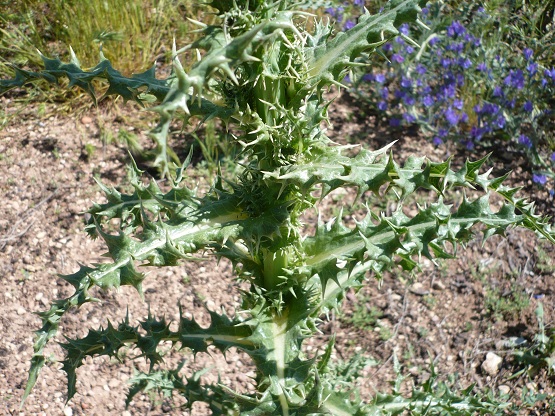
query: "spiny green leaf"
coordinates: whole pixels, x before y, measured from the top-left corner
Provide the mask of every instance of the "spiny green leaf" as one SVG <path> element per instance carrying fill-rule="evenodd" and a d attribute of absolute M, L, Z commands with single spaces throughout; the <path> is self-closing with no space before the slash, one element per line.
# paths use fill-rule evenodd
<path fill-rule="evenodd" d="M 340 33 L 331 40 L 324 36 L 315 47 L 306 49 L 309 70 L 307 78 L 309 88 L 322 82 L 328 85 L 342 79 L 342 76 L 350 63 L 364 51 L 373 50 L 398 33 L 397 27 L 404 23 L 415 19 L 417 14 L 420 10 L 418 3 L 425 4 L 426 1 L 397 0 L 388 2 L 381 13 L 377 15 L 371 15 L 367 12 L 359 18 L 358 23 L 348 31 Z M 319 30 L 325 33 L 326 30 Z"/>
<path fill-rule="evenodd" d="M 0 95 L 11 88 L 19 87 L 36 80 L 43 79 L 51 83 L 57 83 L 61 77 L 67 77 L 70 82 L 69 86 L 78 86 L 92 96 L 96 100 L 95 89 L 93 85 L 93 79 L 104 79 L 109 82 L 109 87 L 105 95 L 120 95 L 126 100 L 132 100 L 141 103 L 142 101 L 140 94 L 146 92 L 155 96 L 161 102 L 169 90 L 170 78 L 163 80 L 155 79 L 154 67 L 142 73 L 134 75 L 130 78 L 124 76 L 112 67 L 109 61 L 102 56 L 100 63 L 89 71 L 83 70 L 74 62 L 64 63 L 57 58 L 53 59 L 41 55 L 45 68 L 42 72 L 36 72 L 16 69 L 16 77 L 11 80 L 0 80 Z"/>
<path fill-rule="evenodd" d="M 207 328 L 201 328 L 195 321 L 184 318 L 180 309 L 181 316 L 178 331 L 174 332 L 170 330 L 168 322 L 163 318 L 159 320 L 149 315 L 147 319 L 139 323 L 142 331 L 137 327 L 130 327 L 128 317 L 115 328 L 110 321 L 105 329 L 91 330 L 84 338 L 76 339 L 67 339 L 67 343 L 60 344 L 66 351 L 66 357 L 63 363 L 63 369 L 68 375 L 68 401 L 75 394 L 76 378 L 76 370 L 83 364 L 83 360 L 87 357 L 102 356 L 117 357 L 121 349 L 126 347 L 139 349 L 144 357 L 149 361 L 151 369 L 162 360 L 158 347 L 162 341 L 169 341 L 173 344 L 179 343 L 181 348 L 190 348 L 195 353 L 207 351 L 208 346 L 213 345 L 223 352 L 233 346 L 246 350 L 253 349 L 253 343 L 247 339 L 251 334 L 249 327 L 240 325 L 240 322 L 231 320 L 226 316 L 210 311 L 211 325 Z"/>

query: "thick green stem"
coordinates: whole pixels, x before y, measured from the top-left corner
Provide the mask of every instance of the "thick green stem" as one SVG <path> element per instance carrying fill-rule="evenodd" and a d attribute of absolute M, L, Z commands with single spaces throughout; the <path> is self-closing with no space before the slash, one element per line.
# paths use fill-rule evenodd
<path fill-rule="evenodd" d="M 288 343 L 287 340 L 287 333 L 288 313 L 282 313 L 279 315 L 274 316 L 272 324 L 272 330 L 274 338 L 273 342 L 274 346 L 273 354 L 276 367 L 276 375 L 278 380 L 280 392 L 279 393 L 279 399 L 283 416 L 289 416 L 289 405 L 284 391 L 285 387 L 285 371 L 287 364 L 286 360 Z"/>
<path fill-rule="evenodd" d="M 263 261 L 264 267 L 264 288 L 270 291 L 277 289 L 278 285 L 283 282 L 284 274 L 284 268 L 287 268 L 289 257 L 289 248 L 283 247 L 274 252 L 264 248 L 262 251 L 264 257 Z"/>

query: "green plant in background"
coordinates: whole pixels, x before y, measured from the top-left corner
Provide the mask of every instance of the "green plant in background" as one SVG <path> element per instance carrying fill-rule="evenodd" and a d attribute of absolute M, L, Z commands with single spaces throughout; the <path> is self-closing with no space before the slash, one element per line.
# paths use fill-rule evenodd
<path fill-rule="evenodd" d="M 70 46 L 80 51 L 80 58 L 86 68 L 92 66 L 97 62 L 99 46 L 103 47 L 104 54 L 125 73 L 150 66 L 155 58 L 160 58 L 164 48 L 169 49 L 172 44 L 163 44 L 174 36 L 187 37 L 191 26 L 183 20 L 182 11 L 187 6 L 194 14 L 196 7 L 191 2 L 176 0 L 89 0 L 75 1 L 57 0 L 46 2 L 39 0 L 23 0 L 10 12 L 11 5 L 7 5 L 7 11 L 1 14 L 4 21 L 0 21 L 0 48 L 6 48 L 6 55 L 12 63 L 38 65 L 36 47 L 45 53 L 64 53 Z"/>
<path fill-rule="evenodd" d="M 352 313 L 349 315 L 343 315 L 340 319 L 344 322 L 350 324 L 359 329 L 371 331 L 373 330 L 377 323 L 379 318 L 383 317 L 383 312 L 377 307 L 372 305 L 363 298 L 354 304 Z"/>
<path fill-rule="evenodd" d="M 127 318 L 61 344 L 66 353 L 62 366 L 68 377 L 68 400 L 76 393 L 77 370 L 88 356 L 115 356 L 126 347 L 139 349 L 150 364 L 150 371 L 136 376 L 128 396 L 128 403 L 138 392 L 154 388 L 165 394 L 183 394 L 189 407 L 196 401 L 207 402 L 214 415 L 353 415 L 398 414 L 408 411 L 442 414 L 497 414 L 505 407 L 490 397 L 478 397 L 471 388 L 455 394 L 433 377 L 407 396 L 402 395 L 399 376 L 392 393 L 381 393 L 366 402 L 352 395 L 350 390 L 335 390 L 337 373 L 330 367 L 334 341 L 333 336 L 321 354 L 309 358 L 302 347 L 305 340 L 317 334 L 321 317 L 338 306 L 348 289 L 360 287 L 367 273 L 377 278 L 389 268 L 416 269 L 421 255 L 431 259 L 453 257 L 452 249 L 474 237 L 473 226 L 480 223 L 484 239 L 514 226 L 526 227 L 554 243 L 552 228 L 524 199 L 516 197 L 516 189 L 502 185 L 505 177 L 493 178 L 482 169 L 487 159 L 464 163 L 460 169 L 452 170 L 450 161 L 436 163 L 415 155 L 400 166 L 390 154 L 393 145 L 374 150 L 332 143 L 321 129 L 332 103 L 323 94 L 340 83 L 361 54 L 371 52 L 395 35 L 402 24 L 415 21 L 420 8 L 416 0 L 393 0 L 377 15 L 364 14 L 348 32 L 334 33 L 333 26 L 300 9 L 302 1 L 213 1 L 209 4 L 217 11 L 218 21 L 210 25 L 199 22 L 201 38 L 173 54 L 174 73 L 169 79 L 155 79 L 154 69 L 128 77 L 115 70 L 106 58 L 89 71 L 81 69 L 75 57 L 70 64 L 44 57 L 45 70 L 36 72 L 17 69 L 15 79 L 0 81 L 2 91 L 40 79 L 55 83 L 61 76 L 95 96 L 94 80 L 107 81 L 107 92 L 133 101 L 155 100 L 159 122 L 150 134 L 156 144 L 155 163 L 170 180 L 170 188 L 162 190 L 154 180 L 145 185 L 136 166 L 130 167 L 133 192 L 125 193 L 102 185 L 107 202 L 92 206 L 87 232 L 106 241 L 111 262 L 83 268 L 63 278 L 76 289 L 70 297 L 57 300 L 40 315 L 44 324 L 38 331 L 25 396 L 29 395 L 46 360 L 43 354 L 45 346 L 57 335 L 62 317 L 71 309 L 95 300 L 91 291 L 95 286 L 105 290 L 123 285 L 133 286 L 140 292 L 145 276 L 137 266 L 168 267 L 203 254 L 228 259 L 235 265 L 236 278 L 250 285 L 250 290 L 242 292 L 241 313 L 230 317 L 210 310 L 211 325 L 204 329 L 182 312 L 177 331 L 171 329 L 167 321 L 152 314 L 134 326 Z M 233 178 L 217 179 L 209 193 L 197 194 L 186 186 L 186 163 L 175 167 L 167 142 L 178 115 L 188 124 L 195 115 L 202 120 L 218 119 L 229 129 L 228 139 L 236 150 L 242 169 Z M 202 371 L 184 379 L 178 369 L 166 371 L 159 368 L 163 341 L 198 354 L 211 346 L 222 351 L 234 347 L 249 355 L 256 370 L 253 394 L 239 394 L 220 384 L 201 384 Z M 313 233 L 304 232 L 303 213 L 318 206 L 318 201 L 338 188 L 354 188 L 369 200 L 366 217 L 352 225 L 345 224 L 340 216 L 319 220 Z M 408 198 L 421 190 L 434 192 L 438 199 L 407 217 L 402 208 Z M 391 216 L 373 209 L 371 203 L 383 199 L 383 192 L 394 194 L 400 201 Z M 449 201 L 452 188 L 481 190 L 480 197 Z M 198 50 L 198 61 L 186 72 L 178 58 L 186 50 Z M 492 193 L 505 201 L 495 213 L 489 208 Z M 117 233 L 108 231 L 115 222 L 120 225 Z"/>
<path fill-rule="evenodd" d="M 497 320 L 507 319 L 508 320 L 516 317 L 530 305 L 530 296 L 521 288 L 517 286 L 508 293 L 503 293 L 499 288 L 490 288 L 486 289 L 484 300 L 485 307 L 489 314 Z"/>
<path fill-rule="evenodd" d="M 547 330 L 545 326 L 543 304 L 539 302 L 535 312 L 538 325 L 538 332 L 533 338 L 531 344 L 525 343 L 525 348 L 518 348 L 513 355 L 518 366 L 523 368 L 514 374 L 512 378 L 517 377 L 527 372 L 530 377 L 536 375 L 540 370 L 545 369 L 549 375 L 555 374 L 555 334 L 553 330 Z"/>

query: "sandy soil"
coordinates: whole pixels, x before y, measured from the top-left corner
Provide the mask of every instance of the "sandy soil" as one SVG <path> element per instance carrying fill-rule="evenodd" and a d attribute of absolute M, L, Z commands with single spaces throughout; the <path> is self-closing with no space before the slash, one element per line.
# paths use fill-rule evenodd
<path fill-rule="evenodd" d="M 79 265 L 102 262 L 103 243 L 90 240 L 83 231 L 84 213 L 92 203 L 104 200 L 94 180 L 95 175 L 106 184 L 125 184 L 126 149 L 120 143 L 102 144 L 103 132 L 128 128 L 127 119 L 106 108 L 83 113 L 76 118 L 41 112 L 38 106 L 28 106 L 0 132 L 0 305 L 0 414 L 25 415 L 108 415 L 211 414 L 199 406 L 190 413 L 179 408 L 180 400 L 166 400 L 154 394 L 139 395 L 125 410 L 125 394 L 135 368 L 146 369 L 139 359 L 120 364 L 101 358 L 90 359 L 78 372 L 78 394 L 67 404 L 64 372 L 59 369 L 62 350 L 57 346 L 49 347 L 50 360 L 23 409 L 19 409 L 32 353 L 33 333 L 41 322 L 34 313 L 47 308 L 50 301 L 71 294 L 71 288 L 56 275 L 73 273 Z M 554 315 L 554 249 L 541 243 L 530 233 L 512 229 L 505 240 L 494 236 L 482 249 L 480 241 L 472 242 L 456 259 L 436 267 L 426 262 L 415 284 L 399 271 L 386 275 L 380 286 L 371 279 L 358 295 L 349 292 L 343 310 L 324 323 L 322 336 L 306 347 L 315 348 L 333 332 L 337 332 L 336 360 L 343 360 L 356 353 L 377 363 L 362 368 L 357 382 L 363 397 L 370 398 L 376 390 L 389 390 L 388 380 L 394 379 L 393 354 L 400 359 L 407 389 L 429 377 L 431 362 L 442 380 L 450 379 L 459 388 L 476 382 L 478 391 L 488 388 L 508 393 L 512 401 L 519 403 L 524 389 L 554 396 L 553 383 L 544 371 L 532 378 L 525 373 L 508 381 L 519 369 L 505 343 L 515 336 L 530 341 L 539 330 L 534 313 L 539 301 L 544 305 L 546 326 L 552 327 Z M 175 321 L 179 316 L 178 305 L 204 325 L 209 319 L 205 308 L 233 313 L 240 297 L 228 263 L 209 260 L 151 272 L 145 283 L 145 303 L 134 291 L 126 288 L 116 292 L 96 292 L 101 301 L 69 314 L 63 321 L 63 335 L 86 336 L 88 324 L 97 327 L 124 318 L 127 310 L 132 322 L 147 316 L 149 308 L 157 315 Z M 393 153 L 400 159 L 422 152 L 438 160 L 451 153 L 461 160 L 454 148 L 435 148 L 412 131 L 391 132 L 371 115 L 363 115 L 344 98 L 334 114 L 332 137 L 341 142 L 364 142 L 373 148 L 399 138 Z M 233 350 L 225 357 L 217 353 L 196 355 L 168 351 L 164 365 L 173 366 L 185 358 L 185 374 L 209 365 L 213 366 L 206 380 L 215 381 L 219 374 L 223 383 L 242 391 L 249 390 L 252 371 L 247 358 Z M 514 183 L 526 186 L 548 208 L 553 203 L 531 187 L 523 164 L 514 162 Z M 504 359 L 500 371 L 488 375 L 481 367 L 488 352 L 494 352 Z M 549 414 L 547 398 L 530 407 L 522 414 Z M 496 313 L 501 306 L 492 304 L 494 299 L 513 300 L 521 293 L 521 299 L 502 313 Z M 347 194 L 329 202 L 328 210 L 353 198 Z M 205 187 L 206 179 L 191 170 L 191 180 Z M 8 98 L 1 98 L 0 104 L 10 112 L 13 105 Z M 360 323 L 360 311 L 367 310 L 368 320 Z M 382 209 L 391 209 L 388 201 Z"/>

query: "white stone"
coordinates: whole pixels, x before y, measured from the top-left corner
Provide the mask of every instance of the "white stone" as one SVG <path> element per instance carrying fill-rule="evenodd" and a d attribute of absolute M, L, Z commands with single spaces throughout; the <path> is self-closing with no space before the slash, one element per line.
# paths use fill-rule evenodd
<path fill-rule="evenodd" d="M 494 376 L 498 373 L 500 368 L 503 361 L 501 357 L 496 354 L 492 352 L 488 352 L 485 360 L 482 364 L 481 367 L 484 372 L 489 375 Z"/>
<path fill-rule="evenodd" d="M 432 287 L 433 289 L 438 290 L 445 290 L 446 287 L 444 283 L 440 281 L 434 281 Z"/>

